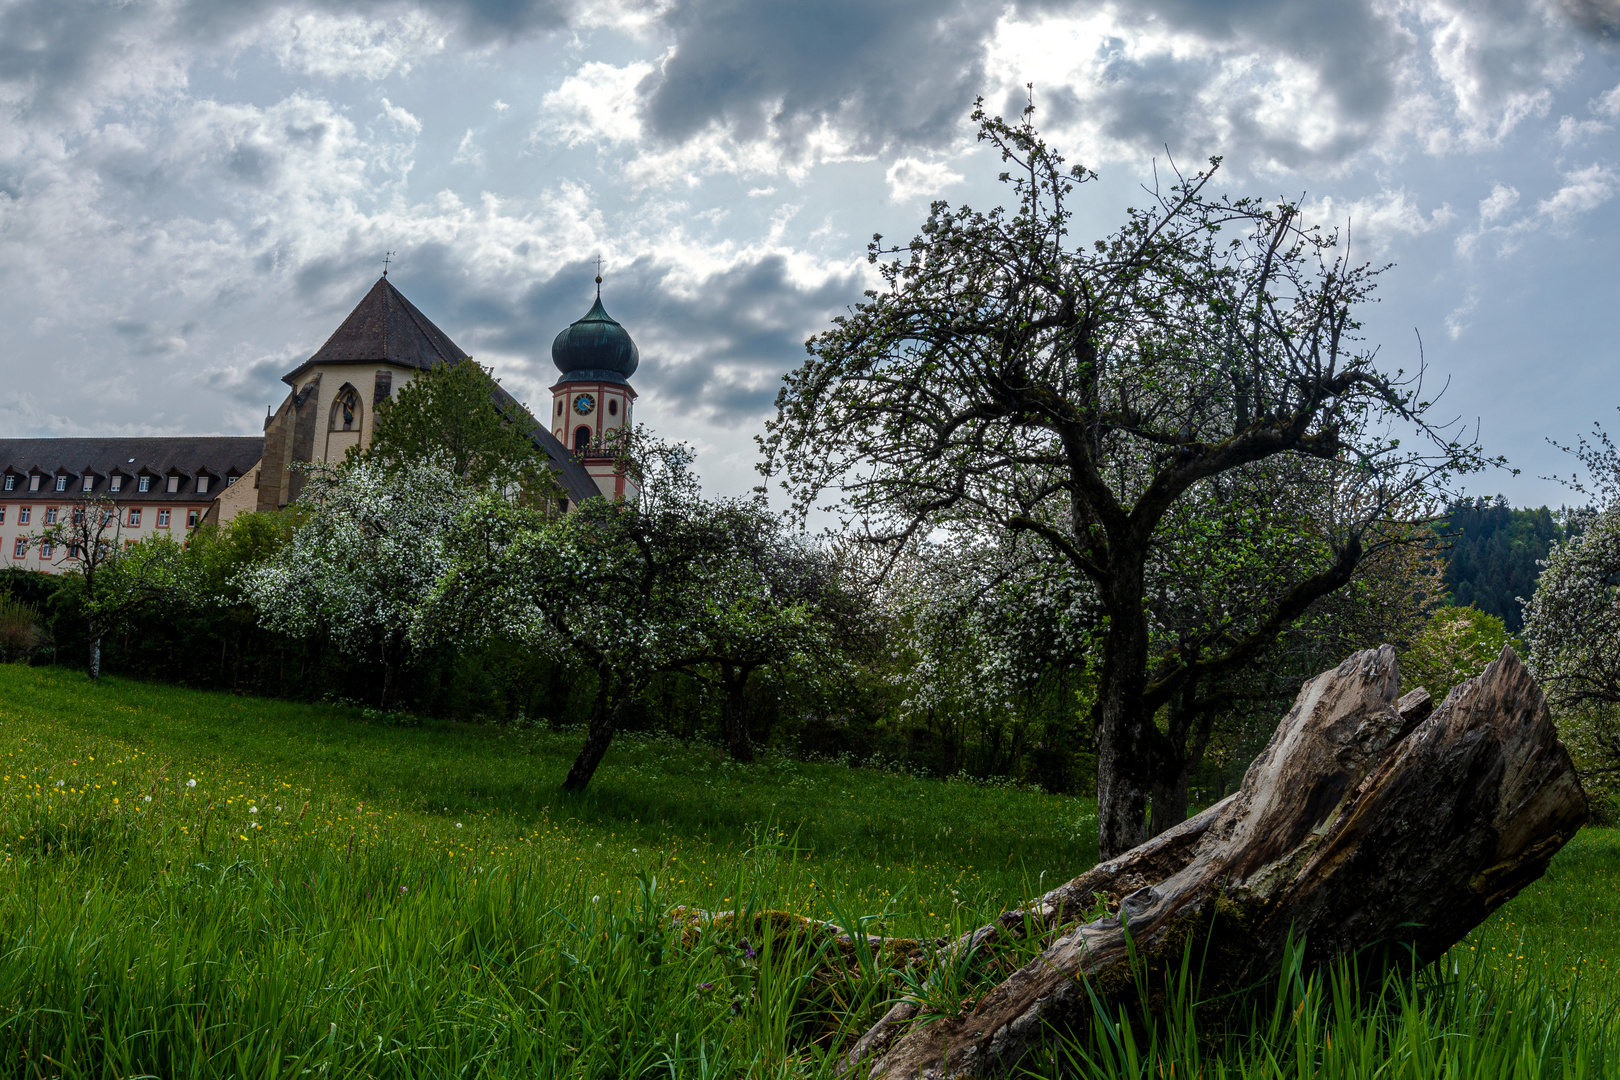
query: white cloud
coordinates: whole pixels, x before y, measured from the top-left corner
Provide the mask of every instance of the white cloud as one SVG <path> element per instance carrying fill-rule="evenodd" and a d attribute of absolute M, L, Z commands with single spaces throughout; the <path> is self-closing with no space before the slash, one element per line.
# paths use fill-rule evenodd
<path fill-rule="evenodd" d="M 1597 208 L 1610 200 L 1615 194 L 1617 176 L 1614 170 L 1605 165 L 1593 164 L 1585 168 L 1565 173 L 1563 185 L 1551 196 L 1537 203 L 1536 214 L 1559 227 L 1567 227 L 1576 218 Z"/>
<path fill-rule="evenodd" d="M 1490 223 L 1502 217 L 1518 203 L 1521 195 L 1516 188 L 1499 182 L 1494 184 L 1490 195 L 1479 202 L 1479 215 L 1481 222 Z"/>
<path fill-rule="evenodd" d="M 475 144 L 473 129 L 468 128 L 462 138 L 452 159 L 452 164 L 466 164 L 476 168 L 482 168 L 484 164 L 484 155 L 482 149 Z"/>
<path fill-rule="evenodd" d="M 399 129 L 414 135 L 422 133 L 422 124 L 420 120 L 406 109 L 394 105 L 385 96 L 381 101 L 384 113 L 391 122 Z"/>
<path fill-rule="evenodd" d="M 572 146 L 593 141 L 620 143 L 638 141 L 642 134 L 637 86 L 655 70 L 652 63 L 633 63 L 621 67 L 599 62 L 590 62 L 583 65 L 556 89 L 546 94 L 541 102 L 541 114 L 536 126 L 536 136 L 553 136 Z"/>
<path fill-rule="evenodd" d="M 1449 224 L 1455 216 L 1449 205 L 1443 205 L 1424 214 L 1407 190 L 1384 189 L 1378 195 L 1341 203 L 1328 196 L 1302 208 L 1305 220 L 1341 230 L 1341 235 L 1355 245 L 1377 255 L 1384 253 L 1399 239 L 1428 233 Z"/>
<path fill-rule="evenodd" d="M 1567 233 L 1577 220 L 1611 200 L 1620 186 L 1620 174 L 1608 166 L 1596 163 L 1585 167 L 1564 172 L 1560 185 L 1552 194 L 1537 201 L 1533 210 L 1512 221 L 1504 221 L 1521 197 L 1516 189 L 1499 183 L 1494 185 L 1491 195 L 1480 202 L 1480 220 L 1477 228 L 1458 237 L 1457 246 L 1460 255 L 1469 256 L 1487 239 L 1494 241 L 1499 255 L 1511 254 L 1519 249 L 1530 235 L 1545 231 L 1557 234 Z"/>
<path fill-rule="evenodd" d="M 1589 104 L 1591 110 L 1599 115 L 1613 119 L 1620 119 L 1620 84 L 1601 95 Z"/>
<path fill-rule="evenodd" d="M 963 182 L 965 176 L 954 171 L 943 162 L 923 160 L 910 156 L 897 159 L 884 174 L 889 186 L 891 197 L 898 201 L 907 201 L 915 198 L 935 196 L 945 187 Z"/>
<path fill-rule="evenodd" d="M 1444 322 L 1448 337 L 1456 341 L 1469 326 L 1468 316 L 1473 312 L 1478 303 L 1478 293 L 1471 289 L 1464 300 L 1448 314 Z"/>
<path fill-rule="evenodd" d="M 272 50 L 284 68 L 302 74 L 332 78 L 345 76 L 376 81 L 397 73 L 408 74 L 413 65 L 444 50 L 448 29 L 424 13 L 411 11 L 392 19 L 370 20 L 358 15 L 337 15 L 320 12 L 308 12 L 287 17 L 269 28 Z"/>

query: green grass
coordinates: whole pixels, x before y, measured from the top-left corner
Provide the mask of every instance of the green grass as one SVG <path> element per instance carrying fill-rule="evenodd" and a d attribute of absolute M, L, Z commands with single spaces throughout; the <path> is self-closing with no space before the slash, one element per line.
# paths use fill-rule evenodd
<path fill-rule="evenodd" d="M 628 738 L 615 745 L 587 795 L 564 798 L 556 789 L 578 743 L 577 735 L 449 724 L 391 727 L 354 708 L 273 702 L 109 679 L 96 686 L 63 669 L 0 669 L 0 1076 L 832 1076 L 831 1052 L 883 1011 L 905 980 L 879 958 L 839 956 L 825 937 L 752 916 L 700 935 L 672 930 L 671 908 L 785 910 L 910 938 L 952 934 L 1074 874 L 1094 861 L 1094 808 L 1080 799 L 775 759 L 739 768 L 706 747 Z M 1425 978 L 1369 996 L 1297 971 L 1239 1033 L 1196 1033 L 1196 1010 L 1187 1005 L 1141 1046 L 1097 1023 L 1090 1041 L 1053 1051 L 1092 1076 L 1161 1075 L 1160 1065 L 1204 1054 L 1205 1075 L 1431 1076 L 1436 1059 L 1459 1075 L 1598 1076 L 1620 1060 L 1608 1011 L 1616 946 L 1620 847 L 1613 832 L 1585 832 L 1558 857 L 1547 879 L 1505 908 Z M 945 985 L 938 1008 L 950 1009 L 962 988 Z"/>

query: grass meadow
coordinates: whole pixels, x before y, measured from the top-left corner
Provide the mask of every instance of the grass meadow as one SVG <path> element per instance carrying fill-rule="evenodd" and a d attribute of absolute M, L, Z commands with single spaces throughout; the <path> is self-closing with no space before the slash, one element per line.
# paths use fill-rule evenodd
<path fill-rule="evenodd" d="M 902 938 L 938 938 L 971 927 L 1094 862 L 1094 809 L 1082 799 L 777 758 L 736 767 L 710 747 L 628 737 L 615 745 L 585 796 L 557 792 L 579 736 L 558 732 L 431 722 L 409 727 L 354 707 L 266 701 L 107 678 L 95 686 L 73 671 L 0 665 L 0 1075 L 23 1077 L 160 1077 L 835 1076 L 838 1051 L 901 994 L 919 995 L 931 1012 L 955 1012 L 980 989 L 967 972 L 923 976 L 878 954 L 852 953 L 769 913 L 789 911 Z M 1348 972 L 1286 969 L 1275 986 L 1256 988 L 1246 1021 L 1218 1031 L 1202 1026 L 1191 989 L 1149 1027 L 1124 1025 L 1104 1008 L 1083 1038 L 1055 1041 L 1034 1074 L 1109 1077 L 1598 1077 L 1620 1075 L 1620 1026 L 1613 1009 L 1620 954 L 1620 834 L 1588 829 L 1557 857 L 1549 874 L 1417 979 L 1360 988 Z M 672 918 L 680 907 L 745 914 L 699 931 Z"/>

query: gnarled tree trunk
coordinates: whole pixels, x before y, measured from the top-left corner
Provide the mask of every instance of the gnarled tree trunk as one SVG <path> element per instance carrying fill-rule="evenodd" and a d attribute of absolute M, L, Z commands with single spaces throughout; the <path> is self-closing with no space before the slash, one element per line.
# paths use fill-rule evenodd
<path fill-rule="evenodd" d="M 1362 651 L 1308 683 L 1236 794 L 1201 814 L 1045 895 L 1035 910 L 1011 912 L 953 944 L 952 949 L 988 949 L 1032 923 L 1052 938 L 1043 954 L 1008 977 L 964 1016 L 912 1024 L 916 1006 L 900 1003 L 853 1047 L 847 1063 L 857 1075 L 896 1078 L 989 1075 L 1010 1071 L 1050 1027 L 1083 1022 L 1090 1011 L 1087 987 L 1105 999 L 1134 987 L 1128 947 L 1153 971 L 1174 967 L 1191 941 L 1204 959 L 1204 997 L 1250 985 L 1276 968 L 1290 934 L 1305 941 L 1309 960 L 1321 961 L 1382 943 L 1411 949 L 1421 963 L 1433 960 L 1544 871 L 1549 860 L 1586 820 L 1587 802 L 1535 681 L 1509 648 L 1477 678 L 1456 688 L 1432 715 L 1427 693 L 1417 692 L 1398 702 L 1394 649 Z M 1115 913 L 1087 924 L 1075 924 L 1101 893 Z"/>

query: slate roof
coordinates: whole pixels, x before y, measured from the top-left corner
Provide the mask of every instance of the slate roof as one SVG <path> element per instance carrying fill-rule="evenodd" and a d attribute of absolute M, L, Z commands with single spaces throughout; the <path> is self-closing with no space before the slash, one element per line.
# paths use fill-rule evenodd
<path fill-rule="evenodd" d="M 585 468 L 547 428 L 528 415 L 526 410 L 503 388 L 497 384 L 492 395 L 502 413 L 520 423 L 533 423 L 527 433 L 536 446 L 546 453 L 558 471 L 560 483 L 572 503 L 577 504 L 587 499 L 600 496 L 601 490 Z"/>
<path fill-rule="evenodd" d="M 0 474 L 9 473 L 25 477 L 32 473 L 70 476 L 68 490 L 56 493 L 53 484 L 43 483 L 39 492 L 28 492 L 26 481 L 20 481 L 12 492 L 0 489 L 0 501 L 72 499 L 83 494 L 81 479 L 88 471 L 98 479 L 90 493 L 128 502 L 210 502 L 224 487 L 213 483 L 207 493 L 195 492 L 195 477 L 203 472 L 213 477 L 244 476 L 262 458 L 263 437 L 187 436 L 171 437 L 0 438 Z M 176 495 L 159 490 L 139 493 L 135 484 L 126 482 L 120 492 L 110 493 L 105 479 L 115 472 L 133 478 L 145 473 L 160 476 L 178 474 L 185 478 Z"/>
<path fill-rule="evenodd" d="M 467 354 L 395 288 L 385 276 L 380 278 L 327 341 L 306 361 L 283 378 L 291 385 L 310 367 L 317 364 L 374 363 L 382 362 L 424 370 L 442 362 L 456 362 L 467 358 Z"/>

